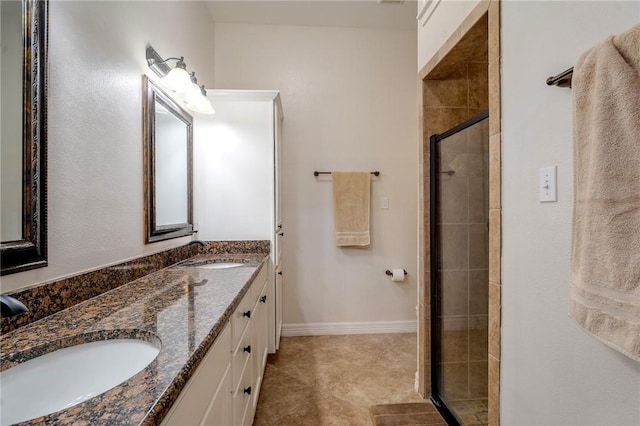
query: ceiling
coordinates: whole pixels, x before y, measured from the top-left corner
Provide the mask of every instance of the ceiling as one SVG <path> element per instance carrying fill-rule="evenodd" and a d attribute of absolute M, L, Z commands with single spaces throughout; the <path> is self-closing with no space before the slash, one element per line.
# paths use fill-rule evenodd
<path fill-rule="evenodd" d="M 215 22 L 260 24 L 283 25 L 318 26 L 347 27 L 385 29 L 416 30 L 416 22 L 417 6 L 415 0 L 393 1 L 385 0 L 381 2 L 375 0 L 257 0 L 216 0 L 206 2 Z"/>

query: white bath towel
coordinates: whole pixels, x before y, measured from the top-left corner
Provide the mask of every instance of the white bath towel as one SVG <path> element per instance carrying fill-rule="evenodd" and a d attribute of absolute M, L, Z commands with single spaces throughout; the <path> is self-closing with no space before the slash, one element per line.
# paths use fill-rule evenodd
<path fill-rule="evenodd" d="M 369 172 L 332 172 L 333 199 L 335 242 L 337 246 L 356 246 L 365 247 L 370 245 L 370 232 L 369 228 L 370 210 L 370 187 L 371 177 Z"/>
<path fill-rule="evenodd" d="M 640 361 L 640 24 L 617 36 L 610 37 L 582 55 L 574 68 L 572 87 L 574 99 L 574 192 L 573 237 L 570 300 L 570 316 L 591 335 L 633 359 Z"/>

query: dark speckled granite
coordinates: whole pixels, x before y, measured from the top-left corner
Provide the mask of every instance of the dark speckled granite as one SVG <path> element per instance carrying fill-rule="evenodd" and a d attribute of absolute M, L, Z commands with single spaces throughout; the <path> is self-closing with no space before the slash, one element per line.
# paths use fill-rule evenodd
<path fill-rule="evenodd" d="M 162 347 L 157 358 L 142 371 L 116 387 L 77 406 L 32 420 L 24 424 L 73 425 L 118 424 L 153 425 L 160 423 L 237 306 L 266 260 L 266 255 L 262 253 L 257 255 L 201 254 L 192 260 L 228 261 L 246 262 L 246 266 L 217 270 L 178 265 L 155 272 L 50 316 L 43 320 L 29 324 L 0 337 L 0 371 L 32 357 L 74 344 L 105 338 L 116 338 L 120 336 L 139 337 L 149 341 L 160 340 Z"/>
<path fill-rule="evenodd" d="M 243 253 L 247 254 L 256 253 L 261 253 L 268 254 L 270 251 L 270 240 L 263 240 L 247 241 L 242 240 L 238 241 L 207 241 L 207 246 L 201 250 L 206 253 L 216 254 L 233 253 Z"/>
<path fill-rule="evenodd" d="M 174 264 L 197 254 L 205 252 L 213 254 L 234 253 L 261 253 L 268 254 L 270 249 L 270 241 L 257 241 L 208 241 L 206 247 L 195 244 L 178 247 L 105 267 L 88 272 L 40 284 L 34 287 L 15 292 L 10 295 L 21 301 L 28 309 L 28 313 L 10 318 L 0 318 L 0 333 L 6 333 L 51 315 L 134 280 Z"/>
<path fill-rule="evenodd" d="M 9 295 L 21 301 L 28 309 L 28 313 L 8 318 L 1 318 L 1 333 L 5 333 L 46 317 L 146 275 L 181 261 L 198 253 L 199 245 L 187 245 L 112 265 L 88 272 L 44 283 L 34 287 L 18 291 Z"/>

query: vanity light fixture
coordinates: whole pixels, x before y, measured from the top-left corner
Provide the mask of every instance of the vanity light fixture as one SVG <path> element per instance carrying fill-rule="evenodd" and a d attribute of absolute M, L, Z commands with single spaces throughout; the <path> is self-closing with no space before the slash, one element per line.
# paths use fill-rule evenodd
<path fill-rule="evenodd" d="M 187 73 L 187 81 L 181 81 L 179 85 L 171 89 L 176 93 L 174 93 L 177 98 L 185 103 L 185 104 L 200 97 L 202 93 L 197 83 L 197 79 L 194 72 L 190 73 Z M 170 75 L 168 75 L 161 80 L 162 84 L 166 78 Z M 205 94 L 206 97 L 206 91 Z"/>
<path fill-rule="evenodd" d="M 200 92 L 200 96 L 197 97 L 192 101 L 187 102 L 186 106 L 193 111 L 198 113 L 207 114 L 215 114 L 215 111 L 212 106 L 206 95 L 205 85 L 203 85 L 199 88 Z"/>
<path fill-rule="evenodd" d="M 184 57 L 178 58 L 170 58 L 164 61 L 173 60 L 177 60 L 175 67 L 170 70 L 168 74 L 161 78 L 161 84 L 168 89 L 177 92 L 183 91 L 191 85 L 191 79 L 189 74 L 186 70 L 186 65 L 184 62 Z"/>
<path fill-rule="evenodd" d="M 199 86 L 194 72 L 189 73 L 183 57 L 178 58 L 174 57 L 163 59 L 150 44 L 146 46 L 146 59 L 149 67 L 161 78 L 160 81 L 163 87 L 173 92 L 174 96 L 184 104 L 189 109 L 194 112 L 206 114 L 214 114 L 215 112 L 209 100 L 206 96 L 206 91 L 203 86 Z M 172 68 L 166 63 L 171 60 L 176 60 L 176 65 Z"/>
<path fill-rule="evenodd" d="M 206 97 L 207 93 L 204 85 L 200 86 L 198 83 L 194 71 L 190 75 L 190 86 L 185 95 L 183 95 L 183 100 L 188 108 L 194 112 L 206 114 L 213 114 L 215 113 L 208 98 Z"/>

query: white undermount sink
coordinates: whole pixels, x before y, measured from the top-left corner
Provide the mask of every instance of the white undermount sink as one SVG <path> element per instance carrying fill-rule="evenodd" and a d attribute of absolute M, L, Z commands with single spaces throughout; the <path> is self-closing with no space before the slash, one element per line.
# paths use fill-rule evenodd
<path fill-rule="evenodd" d="M 156 358 L 159 352 L 159 345 L 136 339 L 116 339 L 97 341 L 60 349 L 32 359 L 17 365 L 0 373 L 0 424 L 3 426 L 35 418 L 65 409 L 97 396 L 120 384 L 142 370 Z"/>

